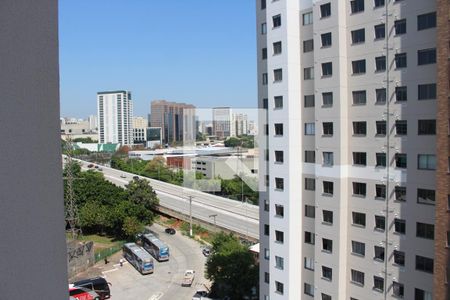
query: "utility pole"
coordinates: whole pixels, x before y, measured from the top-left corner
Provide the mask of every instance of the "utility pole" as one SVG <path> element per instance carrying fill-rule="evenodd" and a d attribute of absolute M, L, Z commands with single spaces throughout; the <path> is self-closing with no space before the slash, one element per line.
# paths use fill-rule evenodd
<path fill-rule="evenodd" d="M 190 195 L 189 198 L 189 211 L 190 221 L 190 225 L 189 234 L 191 238 L 193 236 L 192 223 L 192 200 L 193 196 Z"/>
<path fill-rule="evenodd" d="M 213 218 L 214 222 L 215 232 L 217 232 L 217 228 L 216 221 L 217 214 L 216 214 L 209 215 L 209 218 Z"/>

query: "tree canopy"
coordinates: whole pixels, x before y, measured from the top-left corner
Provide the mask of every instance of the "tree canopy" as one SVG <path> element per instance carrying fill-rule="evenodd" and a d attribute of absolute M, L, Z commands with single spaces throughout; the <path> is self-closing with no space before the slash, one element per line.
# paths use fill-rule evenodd
<path fill-rule="evenodd" d="M 259 268 L 253 256 L 249 251 L 246 246 L 242 245 L 236 237 L 222 232 L 216 235 L 213 241 L 212 253 L 208 258 L 206 265 L 206 278 L 212 281 L 212 291 L 215 296 L 220 297 L 228 296 L 232 299 L 243 299 L 244 296 L 251 296 L 253 291 L 258 285 Z"/>

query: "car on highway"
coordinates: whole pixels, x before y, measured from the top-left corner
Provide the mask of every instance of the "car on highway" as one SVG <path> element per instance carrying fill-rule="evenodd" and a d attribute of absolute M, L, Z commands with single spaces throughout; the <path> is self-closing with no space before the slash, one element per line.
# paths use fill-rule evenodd
<path fill-rule="evenodd" d="M 100 167 L 96 170 L 101 171 L 102 171 L 104 170 Z"/>
<path fill-rule="evenodd" d="M 207 247 L 206 247 L 202 249 L 202 252 L 205 257 L 208 257 L 211 253 L 211 249 Z"/>
<path fill-rule="evenodd" d="M 88 164 L 87 167 L 90 168 L 94 167 L 94 164 Z"/>
<path fill-rule="evenodd" d="M 138 180 L 139 178 L 139 176 L 133 176 L 133 180 Z"/>
<path fill-rule="evenodd" d="M 173 235 L 177 232 L 176 231 L 174 228 L 168 227 L 170 228 L 166 228 L 165 231 L 167 233 Z"/>
<path fill-rule="evenodd" d="M 126 175 L 122 173 L 120 176 L 122 178 L 126 178 Z"/>
<path fill-rule="evenodd" d="M 97 165 L 95 165 L 94 168 L 97 169 L 100 167 Z"/>

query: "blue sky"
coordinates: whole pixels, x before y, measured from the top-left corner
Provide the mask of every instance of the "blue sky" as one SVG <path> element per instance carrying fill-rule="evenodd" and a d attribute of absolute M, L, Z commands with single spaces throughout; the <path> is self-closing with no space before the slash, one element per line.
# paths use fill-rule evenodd
<path fill-rule="evenodd" d="M 134 102 L 134 115 L 146 116 L 149 112 L 150 100 L 159 99 L 192 103 L 198 107 L 226 106 L 247 107 L 257 107 L 255 7 L 254 0 L 103 0 L 60 0 L 59 28 L 60 43 L 61 115 L 84 118 L 91 114 L 96 114 L 96 91 L 126 89 L 132 91 Z"/>

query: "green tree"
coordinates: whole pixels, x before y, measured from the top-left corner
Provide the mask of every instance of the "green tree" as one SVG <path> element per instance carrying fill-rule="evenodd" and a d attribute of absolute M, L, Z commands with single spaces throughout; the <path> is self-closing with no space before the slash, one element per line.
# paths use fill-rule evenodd
<path fill-rule="evenodd" d="M 255 262 L 253 255 L 249 251 L 246 246 L 242 245 L 236 237 L 224 233 L 220 233 L 215 236 L 213 243 L 212 253 L 208 258 L 206 265 L 206 278 L 213 282 L 212 289 L 213 293 L 219 297 L 229 296 L 232 299 L 242 299 L 246 296 L 251 296 L 253 289 L 258 286 L 258 279 L 259 273 L 258 266 Z"/>
<path fill-rule="evenodd" d="M 241 145 L 241 140 L 239 138 L 233 137 L 231 137 L 224 141 L 225 148 L 226 147 L 236 147 Z"/>
<path fill-rule="evenodd" d="M 142 232 L 144 228 L 144 224 L 137 219 L 137 218 L 133 216 L 129 216 L 125 218 L 123 222 L 122 231 L 124 235 L 127 239 L 133 239 L 138 233 Z"/>
<path fill-rule="evenodd" d="M 154 190 L 149 184 L 147 180 L 143 179 L 134 179 L 126 186 L 128 194 L 128 200 L 136 204 L 141 205 L 149 210 L 153 209 L 159 204 L 159 200 Z"/>

